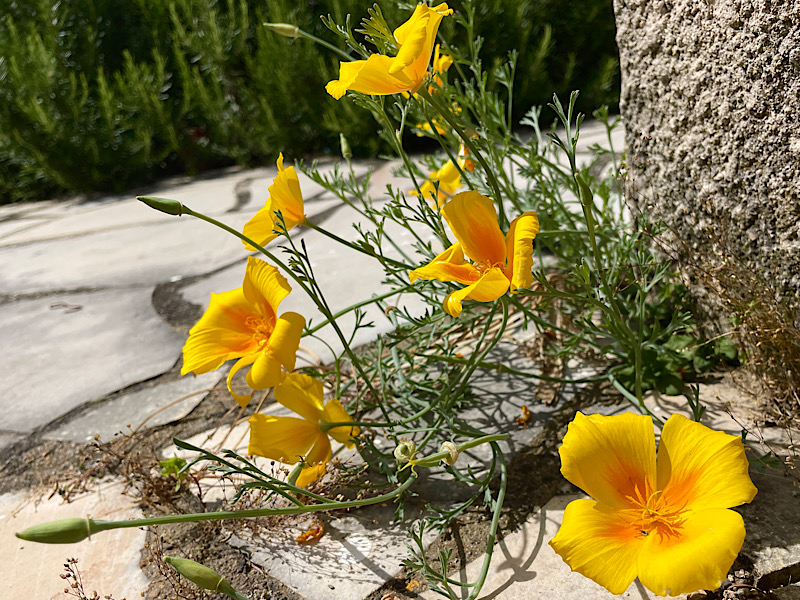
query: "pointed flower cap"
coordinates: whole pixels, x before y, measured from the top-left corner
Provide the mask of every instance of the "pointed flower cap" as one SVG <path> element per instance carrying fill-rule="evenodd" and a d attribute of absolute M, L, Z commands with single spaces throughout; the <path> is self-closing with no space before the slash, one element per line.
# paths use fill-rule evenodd
<path fill-rule="evenodd" d="M 549 544 L 572 569 L 593 580 L 614 594 L 622 594 L 637 577 L 644 586 L 658 595 L 677 595 L 704 589 L 715 589 L 724 580 L 742 545 L 746 533 L 742 517 L 729 508 L 752 501 L 757 492 L 748 475 L 748 462 L 740 437 L 712 430 L 681 415 L 674 415 L 664 424 L 657 454 L 652 420 L 647 416 L 628 413 L 614 416 L 578 414 L 569 427 L 560 450 L 562 475 L 593 498 L 575 500 L 567 506 L 560 529 Z"/>

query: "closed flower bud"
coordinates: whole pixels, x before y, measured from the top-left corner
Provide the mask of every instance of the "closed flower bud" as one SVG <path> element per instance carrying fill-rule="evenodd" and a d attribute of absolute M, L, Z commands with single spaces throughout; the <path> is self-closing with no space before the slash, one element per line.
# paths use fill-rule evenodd
<path fill-rule="evenodd" d="M 298 26 L 284 23 L 264 23 L 264 26 L 276 33 L 285 37 L 293 39 L 297 38 L 299 35 L 299 30 Z"/>
<path fill-rule="evenodd" d="M 171 565 L 179 574 L 202 588 L 227 595 L 234 598 L 242 598 L 230 584 L 220 575 L 211 569 L 193 560 L 168 556 L 163 556 L 164 562 Z"/>
<path fill-rule="evenodd" d="M 182 204 L 178 200 L 154 197 L 146 197 L 140 196 L 136 198 L 150 207 L 170 215 L 181 216 L 185 212 Z"/>
<path fill-rule="evenodd" d="M 341 153 L 344 159 L 349 161 L 353 156 L 351 148 L 348 141 L 344 135 L 344 134 L 340 133 L 340 141 Z"/>
<path fill-rule="evenodd" d="M 413 441 L 406 439 L 402 439 L 394 451 L 394 455 L 398 462 L 399 463 L 407 463 L 411 461 L 416 453 L 416 445 Z"/>
<path fill-rule="evenodd" d="M 446 452 L 450 455 L 448 457 L 441 459 L 444 463 L 450 466 L 454 465 L 458 459 L 460 453 L 455 443 L 450 441 L 446 441 L 442 443 L 440 450 L 442 452 Z"/>
<path fill-rule="evenodd" d="M 104 529 L 101 525 L 105 522 L 84 518 L 66 518 L 32 526 L 16 534 L 18 538 L 28 541 L 40 543 L 57 544 L 77 543 Z"/>

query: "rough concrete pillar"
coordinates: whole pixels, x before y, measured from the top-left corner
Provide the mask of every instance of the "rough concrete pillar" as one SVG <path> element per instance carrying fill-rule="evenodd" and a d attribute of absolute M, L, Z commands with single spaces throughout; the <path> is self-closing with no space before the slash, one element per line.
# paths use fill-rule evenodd
<path fill-rule="evenodd" d="M 690 261 L 728 260 L 741 263 L 742 268 L 758 275 L 776 294 L 795 307 L 800 307 L 800 0 L 614 0 L 622 79 L 621 111 L 625 122 L 628 149 L 629 187 L 632 197 L 670 227 L 684 258 Z"/>

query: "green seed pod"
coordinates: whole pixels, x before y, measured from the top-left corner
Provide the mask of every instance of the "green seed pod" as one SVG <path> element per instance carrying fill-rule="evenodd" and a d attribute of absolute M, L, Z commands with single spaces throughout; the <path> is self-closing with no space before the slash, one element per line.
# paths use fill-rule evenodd
<path fill-rule="evenodd" d="M 180 216 L 185 213 L 183 205 L 177 200 L 163 198 L 138 196 L 137 199 L 150 207 L 170 215 Z"/>
<path fill-rule="evenodd" d="M 169 564 L 181 575 L 202 588 L 216 592 L 223 593 L 234 598 L 242 598 L 230 584 L 220 575 L 211 569 L 193 560 L 176 557 L 164 556 L 163 559 L 165 563 Z"/>
<path fill-rule="evenodd" d="M 344 135 L 341 132 L 339 137 L 340 141 L 341 153 L 345 160 L 351 160 L 353 155 L 351 148 L 348 141 Z"/>
<path fill-rule="evenodd" d="M 80 542 L 93 534 L 103 530 L 99 525 L 100 523 L 87 518 L 66 518 L 32 526 L 16 534 L 18 538 L 32 542 L 52 544 L 63 544 Z"/>
<path fill-rule="evenodd" d="M 402 439 L 394 451 L 394 455 L 398 462 L 399 463 L 407 463 L 412 460 L 416 453 L 416 445 L 413 441 L 406 439 Z"/>

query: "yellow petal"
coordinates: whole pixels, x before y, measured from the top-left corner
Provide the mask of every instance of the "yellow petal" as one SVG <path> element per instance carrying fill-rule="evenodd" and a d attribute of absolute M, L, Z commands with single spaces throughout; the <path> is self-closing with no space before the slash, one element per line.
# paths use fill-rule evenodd
<path fill-rule="evenodd" d="M 305 318 L 300 314 L 293 312 L 285 312 L 277 321 L 268 343 L 268 348 L 286 370 L 290 371 L 294 369 L 296 360 L 296 356 L 305 323 Z"/>
<path fill-rule="evenodd" d="M 414 24 L 412 28 L 408 30 L 408 34 L 402 42 L 397 55 L 390 66 L 389 73 L 394 74 L 413 64 L 423 52 L 426 43 L 427 33 L 427 25 L 430 19 L 430 15 L 423 12 L 420 17 Z M 418 8 L 424 5 L 418 5 Z M 420 11 L 416 10 L 414 14 Z"/>
<path fill-rule="evenodd" d="M 338 399 L 332 399 L 324 406 L 324 412 L 323 419 L 329 423 L 353 421 L 352 419 L 341 404 Z M 328 434 L 333 438 L 347 447 L 351 449 L 354 445 L 352 438 L 357 437 L 361 430 L 355 426 L 342 426 L 329 429 Z"/>
<path fill-rule="evenodd" d="M 253 336 L 253 330 L 246 324 L 256 313 L 244 295 L 241 287 L 224 293 L 212 293 L 209 307 L 201 318 L 192 328 L 183 349 L 183 365 L 181 371 L 182 375 L 192 372 L 200 374 L 217 369 L 226 361 L 255 351 L 258 345 Z"/>
<path fill-rule="evenodd" d="M 390 75 L 389 70 L 394 59 L 383 55 L 373 54 L 365 61 L 340 62 L 340 79 L 327 83 L 326 90 L 336 99 L 342 98 L 347 89 L 367 94 L 380 95 L 394 94 L 412 89 L 416 83 L 408 79 L 407 75 L 403 71 Z"/>
<path fill-rule="evenodd" d="M 255 310 L 266 318 L 270 326 L 274 326 L 276 319 L 276 311 L 281 301 L 290 293 L 291 289 L 285 277 L 279 272 L 277 268 L 259 259 L 252 257 L 248 257 L 247 265 L 242 289 L 245 297 Z"/>
<path fill-rule="evenodd" d="M 613 594 L 622 594 L 636 578 L 639 553 L 643 544 L 643 538 L 636 529 L 631 527 L 629 523 L 619 511 L 600 503 L 586 499 L 579 499 L 568 504 L 559 530 L 549 544 L 571 569 L 578 572 L 609 590 Z"/>
<path fill-rule="evenodd" d="M 512 293 L 518 288 L 529 288 L 533 282 L 532 270 L 533 261 L 532 256 L 534 239 L 539 230 L 538 218 L 536 212 L 526 212 L 512 221 L 506 237 L 507 253 L 506 275 L 511 282 Z"/>
<path fill-rule="evenodd" d="M 274 390 L 275 398 L 282 405 L 303 417 L 310 422 L 316 424 L 323 416 L 323 387 L 321 381 L 309 376 L 290 372 Z"/>
<path fill-rule="evenodd" d="M 273 183 L 269 188 L 273 211 L 281 211 L 287 231 L 302 222 L 304 218 L 304 203 L 298 176 L 293 166 L 280 170 L 279 174 L 274 178 Z"/>
<path fill-rule="evenodd" d="M 296 481 L 296 485 L 304 488 L 315 481 L 322 477 L 325 473 L 327 464 L 330 460 L 332 454 L 330 443 L 327 436 L 319 437 L 312 448 L 305 457 L 305 461 L 309 466 L 303 468 Z"/>
<path fill-rule="evenodd" d="M 251 430 L 247 454 L 256 455 L 290 464 L 294 464 L 305 457 L 313 446 L 320 441 L 321 436 L 327 440 L 326 436 L 319 431 L 316 425 L 300 418 L 290 417 L 276 417 L 257 413 L 252 415 L 249 419 Z"/>
<path fill-rule="evenodd" d="M 454 317 L 458 317 L 462 309 L 462 302 L 467 299 L 471 299 L 482 302 L 488 302 L 493 301 L 505 294 L 508 290 L 509 282 L 501 270 L 497 268 L 493 268 L 485 273 L 474 283 L 460 290 L 455 291 L 449 294 L 445 300 L 443 305 L 446 312 Z"/>
<path fill-rule="evenodd" d="M 447 282 L 454 281 L 465 284 L 472 284 L 480 278 L 480 274 L 476 268 L 464 260 L 464 256 L 460 244 L 456 243 L 438 255 L 427 265 L 414 270 L 409 273 L 409 277 L 412 283 L 417 279 L 432 280 Z"/>
<path fill-rule="evenodd" d="M 268 347 L 257 354 L 253 365 L 247 375 L 246 380 L 248 385 L 255 390 L 261 390 L 277 386 L 281 382 L 283 375 L 280 362 Z"/>
<path fill-rule="evenodd" d="M 457 194 L 441 210 L 455 236 L 461 244 L 465 254 L 475 262 L 492 266 L 497 265 L 505 265 L 506 257 L 506 246 L 504 237 L 500 230 L 495 209 L 492 200 L 476 191 L 472 190 Z"/>
<path fill-rule="evenodd" d="M 433 49 L 433 44 L 440 24 L 443 17 L 452 14 L 446 3 L 442 3 L 436 7 L 429 7 L 424 4 L 418 4 L 410 19 L 395 30 L 394 35 L 400 45 L 400 50 L 399 54 L 403 53 L 404 45 L 413 44 L 413 51 L 408 51 L 409 55 L 415 55 L 413 61 L 409 62 L 409 57 L 404 57 L 402 63 L 408 63 L 403 70 L 416 84 L 410 91 L 416 91 L 425 76 Z M 418 43 L 421 37 L 423 43 Z"/>
<path fill-rule="evenodd" d="M 663 498 L 674 506 L 686 506 L 694 510 L 713 508 L 727 508 L 751 501 L 758 492 L 748 476 L 748 462 L 740 437 L 712 430 L 681 415 L 672 415 L 664 426 L 658 452 L 658 487 L 663 490 Z"/>
<path fill-rule="evenodd" d="M 690 511 L 674 536 L 661 536 L 653 531 L 646 538 L 638 561 L 638 576 L 643 585 L 658 595 L 676 595 L 702 590 L 715 590 L 725 578 L 743 544 L 745 529 L 742 517 L 736 512 L 725 509 L 710 509 L 695 512 Z"/>
<path fill-rule="evenodd" d="M 242 395 L 237 393 L 232 390 L 232 380 L 234 376 L 240 369 L 253 363 L 258 358 L 258 354 L 256 353 L 241 358 L 231 369 L 226 379 L 226 383 L 228 391 L 242 408 L 246 407 L 249 403 L 251 399 L 251 395 L 249 394 Z"/>
<path fill-rule="evenodd" d="M 579 412 L 570 424 L 559 451 L 562 465 L 561 472 L 566 479 L 603 504 L 620 509 L 630 508 L 634 506 L 630 498 L 642 497 L 646 500 L 655 491 L 656 473 L 656 454 L 653 424 L 649 417 L 630 413 L 612 416 L 592 415 L 586 416 Z"/>
<path fill-rule="evenodd" d="M 242 231 L 243 235 L 247 237 L 263 247 L 278 236 L 279 234 L 275 232 L 276 226 L 276 215 L 272 205 L 272 199 L 268 198 L 265 204 L 244 226 Z M 257 249 L 250 243 L 243 241 L 247 250 L 252 251 Z"/>
<path fill-rule="evenodd" d="M 439 181 L 439 190 L 451 195 L 461 186 L 461 176 L 459 171 L 455 165 L 450 159 L 439 170 L 430 174 L 430 179 Z"/>

